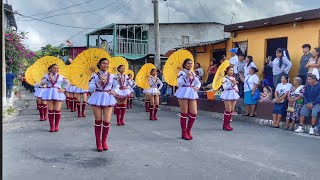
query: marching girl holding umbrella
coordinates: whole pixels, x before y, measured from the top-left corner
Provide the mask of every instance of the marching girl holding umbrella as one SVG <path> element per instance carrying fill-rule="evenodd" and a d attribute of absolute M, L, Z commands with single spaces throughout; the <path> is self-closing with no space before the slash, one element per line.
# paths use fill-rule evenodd
<path fill-rule="evenodd" d="M 87 100 L 87 94 L 89 91 L 81 89 L 81 88 L 76 87 L 75 89 L 76 105 L 77 105 L 78 117 L 86 117 L 85 112 Z"/>
<path fill-rule="evenodd" d="M 157 117 L 157 112 L 159 108 L 159 96 L 161 95 L 160 91 L 163 86 L 163 84 L 161 80 L 157 77 L 157 69 L 152 69 L 150 73 L 149 81 L 150 89 L 147 90 L 146 93 L 149 96 L 150 100 L 150 108 L 149 106 L 150 115 L 149 119 L 152 120 L 158 120 Z M 158 86 L 159 84 L 159 88 Z"/>
<path fill-rule="evenodd" d="M 115 77 L 115 79 L 118 84 L 118 88 L 116 91 L 116 98 L 117 102 L 115 111 L 117 118 L 117 124 L 118 126 L 125 125 L 124 119 L 126 111 L 126 107 L 127 99 L 128 98 L 131 96 L 130 86 L 126 86 L 128 85 L 127 78 L 128 80 L 128 76 L 124 74 L 125 70 L 125 65 L 120 65 L 117 67 L 117 71 L 119 72 Z"/>
<path fill-rule="evenodd" d="M 61 109 L 62 103 L 66 98 L 64 94 L 65 90 L 66 89 L 62 89 L 62 85 L 64 88 L 68 88 L 70 85 L 69 81 L 59 74 L 59 67 L 57 64 L 53 64 L 48 68 L 49 72 L 49 73 L 45 75 L 40 84 L 42 86 L 46 85 L 47 87 L 42 97 L 48 104 L 49 114 L 50 132 L 55 132 L 59 131 L 59 125 L 61 117 Z"/>
<path fill-rule="evenodd" d="M 110 127 L 110 123 L 112 112 L 112 108 L 117 102 L 115 98 L 116 92 L 115 92 L 118 88 L 118 84 L 116 80 L 115 76 L 107 71 L 109 66 L 109 60 L 106 58 L 101 58 L 97 65 L 100 71 L 94 74 L 89 83 L 89 92 L 93 92 L 88 101 L 88 102 L 92 107 L 94 114 L 95 119 L 95 123 L 94 130 L 95 128 L 96 146 L 98 151 L 108 150 L 107 138 L 109 131 Z M 101 128 L 102 130 L 102 136 L 101 133 Z"/>

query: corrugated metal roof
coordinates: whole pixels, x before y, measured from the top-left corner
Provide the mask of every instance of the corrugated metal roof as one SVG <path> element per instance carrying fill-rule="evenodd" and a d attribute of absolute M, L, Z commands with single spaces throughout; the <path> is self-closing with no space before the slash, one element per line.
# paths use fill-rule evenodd
<path fill-rule="evenodd" d="M 195 47 L 209 45 L 217 44 L 225 42 L 229 40 L 229 38 L 225 38 L 223 39 L 211 41 L 206 41 L 202 42 L 194 43 L 183 45 L 180 46 L 175 49 L 178 49 L 187 48 L 191 47 Z"/>

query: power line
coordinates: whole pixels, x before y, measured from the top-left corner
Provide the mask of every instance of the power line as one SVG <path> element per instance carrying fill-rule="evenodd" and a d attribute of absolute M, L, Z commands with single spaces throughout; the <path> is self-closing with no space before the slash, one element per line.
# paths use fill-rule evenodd
<path fill-rule="evenodd" d="M 87 11 L 83 11 L 68 13 L 64 13 L 53 15 L 47 16 L 39 19 L 42 19 L 40 20 L 47 19 L 53 17 L 68 15 L 73 14 L 82 14 L 94 11 L 99 11 L 104 9 L 116 3 L 118 0 L 101 8 Z M 35 21 L 33 20 L 19 20 L 22 21 Z"/>
<path fill-rule="evenodd" d="M 100 18 L 102 18 L 100 16 L 95 13 L 91 11 L 88 12 L 90 13 Z M 80 4 L 79 7 L 81 7 L 83 9 L 87 10 L 89 9 L 82 7 Z M 70 0 L 72 3 L 76 3 L 74 1 Z M 81 0 L 79 1 L 82 2 Z"/>

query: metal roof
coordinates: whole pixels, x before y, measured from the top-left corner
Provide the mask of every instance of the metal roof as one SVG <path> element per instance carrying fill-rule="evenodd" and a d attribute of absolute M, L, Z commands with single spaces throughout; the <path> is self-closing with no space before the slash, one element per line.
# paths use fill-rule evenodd
<path fill-rule="evenodd" d="M 195 47 L 208 45 L 212 45 L 221 43 L 225 42 L 229 40 L 229 38 L 225 38 L 223 39 L 210 41 L 206 41 L 202 42 L 194 43 L 183 45 L 180 46 L 175 49 L 178 49 L 186 48 Z"/>

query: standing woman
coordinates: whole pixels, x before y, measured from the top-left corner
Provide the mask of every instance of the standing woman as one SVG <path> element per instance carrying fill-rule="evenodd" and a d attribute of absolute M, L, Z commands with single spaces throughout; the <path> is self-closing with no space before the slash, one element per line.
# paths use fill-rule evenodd
<path fill-rule="evenodd" d="M 34 86 L 35 92 L 34 91 L 34 95 L 37 99 L 36 100 L 37 104 L 37 108 L 39 112 L 40 117 L 40 121 L 43 121 L 48 120 L 48 109 L 47 102 L 42 99 L 42 97 L 46 89 L 44 89 L 46 88 L 42 86 L 38 86 L 40 85 L 36 83 Z"/>
<path fill-rule="evenodd" d="M 197 115 L 197 103 L 196 99 L 199 97 L 197 92 L 201 86 L 201 84 L 200 80 L 196 77 L 195 73 L 191 71 L 193 66 L 193 61 L 190 59 L 186 59 L 183 63 L 183 70 L 180 71 L 178 75 L 178 89 L 174 95 L 178 98 L 178 100 L 180 107 L 181 112 L 180 119 L 181 133 L 182 139 L 189 140 L 193 139 L 191 132 L 192 127 L 196 119 Z M 188 123 L 187 121 L 188 118 Z"/>
<path fill-rule="evenodd" d="M 76 87 L 75 89 L 76 105 L 77 105 L 78 117 L 86 117 L 85 112 L 87 100 L 87 95 L 88 91 L 86 90 L 84 90 L 80 88 Z"/>
<path fill-rule="evenodd" d="M 48 112 L 50 127 L 50 132 L 55 132 L 59 131 L 59 124 L 61 117 L 61 109 L 62 103 L 66 98 L 64 94 L 65 90 L 66 89 L 62 89 L 62 84 L 64 88 L 68 88 L 70 85 L 69 81 L 65 78 L 62 75 L 58 74 L 59 68 L 57 64 L 52 64 L 48 69 L 50 74 L 46 74 L 44 78 L 41 81 L 40 85 L 42 86 L 46 85 L 47 87 L 42 97 L 43 101 L 47 101 L 49 112 Z"/>
<path fill-rule="evenodd" d="M 208 76 L 207 80 L 206 85 L 211 84 L 214 78 L 216 72 L 218 68 L 218 63 L 217 65 L 216 60 L 215 58 L 211 58 L 213 59 L 210 61 L 210 65 L 207 70 Z"/>
<path fill-rule="evenodd" d="M 270 61 L 270 65 L 273 69 L 272 68 L 273 74 L 273 79 L 274 87 L 277 87 L 278 84 L 281 83 L 281 79 L 283 75 L 288 75 L 290 70 L 291 70 L 292 66 L 292 64 L 287 57 L 286 52 L 286 51 L 280 48 L 279 47 L 276 51 L 276 57 L 271 63 Z"/>
<path fill-rule="evenodd" d="M 125 70 L 125 66 L 123 65 L 121 65 L 117 67 L 117 71 L 119 72 L 115 77 L 116 82 L 118 83 L 118 87 L 119 87 L 116 91 L 116 98 L 117 102 L 115 111 L 117 118 L 117 124 L 118 126 L 125 125 L 124 118 L 126 110 L 127 97 L 128 99 L 131 95 L 131 92 L 128 86 L 126 85 L 128 84 L 127 82 L 128 76 L 124 74 Z"/>
<path fill-rule="evenodd" d="M 132 74 L 129 74 L 128 77 L 127 82 L 127 86 L 129 87 L 131 94 L 132 95 L 128 98 L 127 103 L 127 108 L 130 109 L 132 108 L 132 105 L 134 97 L 134 88 L 136 87 L 136 83 L 135 82 L 132 78 Z"/>
<path fill-rule="evenodd" d="M 233 67 L 230 66 L 226 68 L 225 74 L 226 74 L 222 81 L 223 83 L 223 88 L 224 90 L 220 97 L 224 102 L 225 108 L 224 117 L 223 130 L 230 131 L 234 130 L 232 129 L 234 128 L 230 127 L 230 122 L 232 118 L 232 114 L 234 109 L 236 105 L 236 101 L 241 97 L 238 95 L 239 89 L 238 91 L 237 83 L 238 83 L 234 77 L 234 72 Z"/>
<path fill-rule="evenodd" d="M 254 67 L 256 68 L 256 66 L 254 62 L 253 61 L 253 57 L 251 56 L 247 56 L 245 60 L 246 62 L 246 64 L 244 68 L 244 76 L 242 77 L 246 77 L 248 75 L 251 68 Z"/>
<path fill-rule="evenodd" d="M 244 87 L 244 103 L 246 107 L 245 110 L 245 116 L 247 116 L 254 117 L 257 103 L 258 100 L 254 100 L 253 97 L 253 96 L 255 92 L 258 87 L 259 81 L 259 77 L 255 74 L 259 71 L 255 67 L 251 67 L 249 73 L 249 74 L 244 77 L 240 76 L 241 81 L 243 81 Z"/>
<path fill-rule="evenodd" d="M 93 92 L 88 101 L 88 102 L 92 107 L 95 119 L 95 123 L 94 130 L 95 128 L 96 147 L 98 151 L 108 150 L 107 138 L 109 131 L 110 127 L 110 123 L 112 112 L 112 107 L 116 104 L 115 95 L 115 91 L 118 85 L 115 79 L 114 75 L 107 72 L 109 65 L 109 60 L 105 58 L 99 60 L 97 66 L 100 71 L 94 74 L 89 83 L 89 92 Z M 102 134 L 101 133 L 101 126 L 103 127 Z"/>
<path fill-rule="evenodd" d="M 149 81 L 150 89 L 148 89 L 146 93 L 147 93 L 150 99 L 150 108 L 149 106 L 150 115 L 149 119 L 152 120 L 157 120 L 157 112 L 159 108 L 159 96 L 161 95 L 160 91 L 163 86 L 163 84 L 161 80 L 157 77 L 157 71 L 156 69 L 152 69 L 150 73 Z M 158 86 L 159 84 L 159 88 Z"/>
<path fill-rule="evenodd" d="M 270 127 L 278 128 L 280 127 L 279 124 L 282 118 L 282 115 L 286 112 L 288 103 L 287 97 L 290 90 L 292 86 L 289 82 L 288 84 L 288 77 L 287 75 L 283 75 L 281 78 L 281 83 L 278 84 L 275 91 L 274 95 L 275 95 L 273 111 L 273 119 L 272 126 Z"/>
<path fill-rule="evenodd" d="M 314 50 L 312 52 L 312 56 L 308 61 L 306 65 L 306 67 L 308 70 L 308 76 L 312 74 L 313 70 L 314 69 L 318 69 L 319 71 L 320 67 L 320 48 L 314 48 Z"/>

